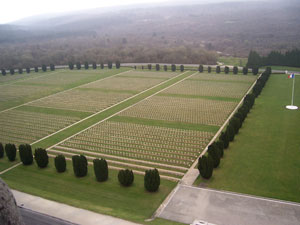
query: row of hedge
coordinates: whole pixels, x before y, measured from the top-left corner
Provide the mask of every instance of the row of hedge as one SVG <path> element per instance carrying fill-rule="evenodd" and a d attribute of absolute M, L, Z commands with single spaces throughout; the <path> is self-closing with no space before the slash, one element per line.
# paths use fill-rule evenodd
<path fill-rule="evenodd" d="M 50 68 L 49 66 L 50 71 L 54 71 L 55 70 L 55 66 L 54 64 L 50 64 Z M 15 73 L 15 69 L 11 68 L 10 70 L 9 68 L 9 73 L 12 75 L 16 74 Z M 1 72 L 4 77 L 7 74 L 6 69 L 1 69 Z M 47 71 L 47 67 L 46 65 L 42 65 L 41 69 L 43 69 L 41 70 L 45 72 Z M 19 74 L 23 74 L 24 70 L 23 68 L 18 68 L 18 70 L 17 70 Z M 29 74 L 31 71 L 31 70 L 28 66 L 26 69 L 25 67 L 25 72 Z M 39 67 L 35 67 L 33 68 L 34 72 L 39 72 Z"/>
<path fill-rule="evenodd" d="M 147 191 L 152 192 L 156 192 L 160 185 L 160 177 L 159 173 L 157 169 L 147 170 L 144 177 L 144 186 Z M 87 175 L 88 171 L 88 161 L 84 155 L 73 155 L 72 158 L 73 171 L 76 177 L 83 177 Z M 94 159 L 93 162 L 94 173 L 97 181 L 102 182 L 106 181 L 108 178 L 108 165 L 106 159 Z M 26 144 L 21 144 L 19 147 L 19 154 L 21 162 L 25 165 L 31 165 L 33 162 L 33 158 L 32 149 L 30 145 Z M 36 148 L 34 154 L 34 158 L 39 168 L 46 168 L 49 162 L 49 158 L 46 150 L 41 148 Z M 118 174 L 118 179 L 121 185 L 127 187 L 132 185 L 134 180 L 134 175 L 132 170 L 125 169 L 127 170 L 120 170 Z M 15 161 L 16 157 L 17 150 L 15 144 L 6 144 L 4 148 L 1 142 L 0 145 L 0 158 L 4 158 L 4 150 L 10 162 L 11 161 Z M 64 155 L 57 155 L 54 159 L 55 169 L 56 167 L 57 172 L 62 173 L 66 171 L 66 160 Z"/>
<path fill-rule="evenodd" d="M 72 70 L 76 67 L 77 70 L 80 70 L 82 68 L 82 64 L 79 62 L 78 62 L 74 64 L 73 62 L 69 62 L 69 69 Z M 113 64 L 110 60 L 107 64 L 108 69 L 112 69 L 113 65 Z M 121 66 L 121 65 L 120 61 L 116 61 L 115 65 L 118 70 Z M 90 65 L 88 62 L 86 62 L 83 64 L 85 69 L 89 69 Z M 97 65 L 96 62 L 92 62 L 92 67 L 93 69 L 97 69 Z M 104 63 L 100 63 L 100 68 L 103 69 L 105 68 Z"/>
<path fill-rule="evenodd" d="M 230 143 L 234 140 L 235 135 L 238 134 L 239 130 L 242 126 L 243 123 L 254 104 L 256 99 L 259 95 L 264 87 L 271 73 L 271 68 L 268 67 L 262 74 L 254 86 L 251 94 L 247 94 L 244 99 L 242 105 L 230 120 L 226 128 L 227 129 L 220 134 L 218 142 L 213 142 L 209 147 L 208 145 L 207 154 L 198 159 L 198 169 L 200 174 L 203 178 L 208 179 L 213 175 L 213 169 L 219 167 L 220 161 L 224 154 L 224 149 L 228 148 Z"/>
<path fill-rule="evenodd" d="M 79 71 L 80 70 L 82 65 L 80 64 L 82 63 L 78 62 L 74 65 L 74 63 L 70 62 L 69 65 L 69 69 L 73 70 L 76 65 L 76 67 Z M 23 74 L 24 72 L 24 71 L 29 74 L 31 72 L 31 68 L 28 67 L 24 69 L 22 68 L 18 68 L 17 71 L 19 74 Z M 43 72 L 46 72 L 48 68 L 47 65 L 42 65 L 41 68 Z M 54 71 L 55 69 L 55 65 L 51 63 L 49 67 L 50 71 Z M 9 68 L 9 73 L 12 75 L 14 75 L 16 71 L 14 70 L 16 69 L 11 68 L 10 70 Z M 4 77 L 7 73 L 7 70 L 5 69 L 1 69 L 1 72 Z M 119 61 L 118 60 L 115 64 L 117 69 L 119 69 L 121 65 Z M 113 64 L 112 62 L 108 62 L 108 68 L 112 70 Z M 87 69 L 89 69 L 89 63 L 87 62 L 84 63 L 84 68 Z M 34 72 L 39 72 L 39 67 L 37 66 L 33 68 Z M 92 64 L 92 68 L 95 69 L 97 68 L 97 65 L 94 61 Z M 101 63 L 100 66 L 101 69 L 104 69 L 104 63 Z"/>
<path fill-rule="evenodd" d="M 242 72 L 245 76 L 246 75 L 249 73 L 249 69 L 247 67 L 243 67 Z M 234 66 L 232 70 L 233 74 L 238 74 L 239 70 L 237 66 Z M 230 72 L 230 68 L 227 66 L 224 67 L 224 72 L 225 74 L 229 74 Z M 253 75 L 257 75 L 259 71 L 259 69 L 257 68 L 253 68 L 252 71 Z M 199 65 L 198 70 L 200 73 L 204 72 L 204 67 L 203 65 Z M 177 69 L 176 65 L 172 63 L 171 67 L 171 71 L 175 72 Z M 156 64 L 155 66 L 155 70 L 158 71 L 162 70 L 161 69 L 161 65 L 160 64 Z M 221 67 L 219 66 L 217 66 L 215 70 L 216 73 L 221 73 Z M 210 73 L 212 72 L 212 67 L 210 66 L 207 67 L 207 72 Z M 184 65 L 180 65 L 179 68 L 180 71 L 183 72 L 185 68 L 184 69 Z M 168 71 L 168 67 L 167 65 L 163 65 L 163 69 L 164 71 Z M 152 70 L 152 64 L 148 64 L 147 67 L 148 70 Z M 141 66 L 141 69 L 143 70 L 146 68 L 143 66 Z M 134 66 L 134 69 L 137 69 L 137 66 Z"/>

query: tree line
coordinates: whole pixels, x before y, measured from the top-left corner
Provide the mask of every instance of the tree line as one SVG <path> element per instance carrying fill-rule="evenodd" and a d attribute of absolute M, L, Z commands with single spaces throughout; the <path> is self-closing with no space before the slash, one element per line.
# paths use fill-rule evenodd
<path fill-rule="evenodd" d="M 296 49 L 289 51 L 282 53 L 278 51 L 272 51 L 266 56 L 261 56 L 255 51 L 250 51 L 248 58 L 248 60 L 247 67 L 252 68 L 264 66 L 285 66 L 296 67 L 300 67 L 300 50 Z"/>
<path fill-rule="evenodd" d="M 225 130 L 219 135 L 219 140 L 214 142 L 208 146 L 207 153 L 202 156 L 198 159 L 198 169 L 201 176 L 205 179 L 210 179 L 213 174 L 213 169 L 219 167 L 221 159 L 222 159 L 224 154 L 224 150 L 228 148 L 230 144 L 234 139 L 235 135 L 239 134 L 239 129 L 241 128 L 243 123 L 254 104 L 256 99 L 260 94 L 271 74 L 271 69 L 269 66 L 262 74 L 256 82 L 252 90 L 252 93 L 246 95 L 243 101 L 242 105 L 230 120 Z"/>
<path fill-rule="evenodd" d="M 46 150 L 42 148 L 36 148 L 33 155 L 31 146 L 28 144 L 21 144 L 19 147 L 19 156 L 21 161 L 23 165 L 29 165 L 33 164 L 34 159 L 39 168 L 47 168 L 49 161 L 49 157 Z M 157 169 L 150 169 L 145 171 L 144 180 L 144 186 L 146 190 L 150 192 L 154 192 L 158 191 L 160 184 L 160 177 L 159 173 Z M 105 159 L 97 159 L 97 158 L 93 160 L 93 166 L 95 177 L 98 182 L 103 182 L 108 180 L 109 175 L 108 164 Z M 83 177 L 87 175 L 88 171 L 88 163 L 87 158 L 83 155 L 73 155 L 72 158 L 73 172 L 76 177 Z M 16 160 L 17 150 L 16 145 L 8 143 L 4 146 L 0 142 L 0 158 L 3 158 L 6 153 L 8 160 L 12 162 Z M 132 170 L 124 169 L 119 171 L 118 175 L 118 179 L 121 185 L 127 187 L 132 185 L 134 181 L 134 174 Z M 66 159 L 64 155 L 60 154 L 54 158 L 54 164 L 57 172 L 62 173 L 66 171 L 67 167 Z"/>

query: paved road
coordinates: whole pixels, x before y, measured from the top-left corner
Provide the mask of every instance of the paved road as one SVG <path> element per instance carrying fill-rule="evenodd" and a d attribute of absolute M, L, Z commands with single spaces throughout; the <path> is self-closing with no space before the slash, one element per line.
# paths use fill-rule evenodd
<path fill-rule="evenodd" d="M 43 214 L 39 213 L 23 208 L 19 208 L 21 214 L 23 218 L 25 225 L 74 225 L 76 224 L 72 223 L 56 218 Z"/>
<path fill-rule="evenodd" d="M 165 219 L 176 221 L 188 224 L 192 223 L 195 219 L 203 220 L 216 225 L 300 225 L 300 204 L 274 200 L 239 194 L 228 192 L 224 192 L 194 187 L 179 185 L 177 190 L 164 209 L 158 216 Z"/>

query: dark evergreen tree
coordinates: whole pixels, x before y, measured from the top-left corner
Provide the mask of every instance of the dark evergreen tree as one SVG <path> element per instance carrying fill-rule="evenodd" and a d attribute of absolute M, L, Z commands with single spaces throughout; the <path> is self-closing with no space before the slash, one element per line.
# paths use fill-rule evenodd
<path fill-rule="evenodd" d="M 158 64 L 156 64 L 156 71 L 159 71 L 160 69 L 160 65 Z"/>
<path fill-rule="evenodd" d="M 210 179 L 213 173 L 213 167 L 214 163 L 212 157 L 210 155 L 206 156 L 205 155 L 200 158 L 199 157 L 198 164 L 198 169 L 201 176 L 205 179 Z"/>
<path fill-rule="evenodd" d="M 10 70 L 10 74 L 13 75 L 14 75 L 15 71 L 15 70 L 11 68 Z"/>
<path fill-rule="evenodd" d="M 247 67 L 243 67 L 243 74 L 246 75 L 248 74 L 248 68 Z"/>
<path fill-rule="evenodd" d="M 97 69 L 97 65 L 96 62 L 93 62 L 92 64 L 92 68 L 95 69 Z"/>
<path fill-rule="evenodd" d="M 113 65 L 111 61 L 108 61 L 108 69 L 112 69 Z"/>
<path fill-rule="evenodd" d="M 61 155 L 57 155 L 54 160 L 55 167 L 58 173 L 61 173 L 66 171 L 66 160 L 64 155 L 60 154 Z"/>
<path fill-rule="evenodd" d="M 93 161 L 94 171 L 97 181 L 102 182 L 107 180 L 108 178 L 108 165 L 106 160 L 104 159 L 94 159 Z"/>
<path fill-rule="evenodd" d="M 116 69 L 119 69 L 121 65 L 120 62 L 121 61 L 116 61 Z"/>
<path fill-rule="evenodd" d="M 3 158 L 4 156 L 4 148 L 2 143 L 0 141 L 0 158 Z"/>
<path fill-rule="evenodd" d="M 87 62 L 84 63 L 84 67 L 87 71 L 89 68 L 89 63 Z"/>
<path fill-rule="evenodd" d="M 201 73 L 205 70 L 204 69 L 203 65 L 199 65 L 198 71 Z"/>
<path fill-rule="evenodd" d="M 158 189 L 160 185 L 160 177 L 159 173 L 157 169 L 151 169 L 153 170 L 149 170 L 145 171 L 144 182 L 144 186 L 147 191 L 152 192 L 156 192 Z"/>
<path fill-rule="evenodd" d="M 222 140 L 218 140 L 216 143 L 216 146 L 217 144 L 219 151 L 221 159 L 222 158 L 224 154 L 224 144 Z"/>
<path fill-rule="evenodd" d="M 73 170 L 76 177 L 83 177 L 87 175 L 88 169 L 87 165 L 88 165 L 86 157 L 83 155 L 74 155 L 73 157 L 72 155 Z"/>
<path fill-rule="evenodd" d="M 134 175 L 132 171 L 133 170 L 129 170 L 128 169 L 124 170 L 120 170 L 118 174 L 118 179 L 120 183 L 123 186 L 127 186 L 125 187 L 131 186 L 134 180 Z"/>
<path fill-rule="evenodd" d="M 171 69 L 174 73 L 176 70 L 176 65 L 174 64 L 171 65 Z"/>
<path fill-rule="evenodd" d="M 227 127 L 226 132 L 228 133 L 229 141 L 232 142 L 234 140 L 235 132 L 234 128 L 230 123 Z"/>
<path fill-rule="evenodd" d="M 240 125 L 240 119 L 235 117 L 232 117 L 230 120 L 229 124 L 234 128 L 235 133 L 236 135 L 239 131 L 240 127 L 241 123 Z"/>
<path fill-rule="evenodd" d="M 219 138 L 222 142 L 223 140 L 224 148 L 225 149 L 227 149 L 229 146 L 229 136 L 227 131 L 223 132 L 222 132 Z"/>
<path fill-rule="evenodd" d="M 4 77 L 6 74 L 6 70 L 4 69 L 2 69 L 1 72 Z"/>
<path fill-rule="evenodd" d="M 37 66 L 35 67 L 34 68 L 35 73 L 36 72 L 40 71 L 39 70 Z"/>
<path fill-rule="evenodd" d="M 233 68 L 233 74 L 238 74 L 238 68 L 239 67 L 235 66 Z"/>
<path fill-rule="evenodd" d="M 26 69 L 26 73 L 30 73 L 30 68 L 28 66 Z"/>
<path fill-rule="evenodd" d="M 11 161 L 15 161 L 16 155 L 16 150 L 17 152 L 16 147 L 14 144 L 12 144 L 9 143 L 5 145 L 5 153 L 7 156 L 10 162 Z"/>
<path fill-rule="evenodd" d="M 167 65 L 164 65 L 164 71 L 167 71 L 168 69 Z"/>
<path fill-rule="evenodd" d="M 38 149 L 35 149 L 34 157 L 36 162 L 38 166 L 38 167 L 43 168 L 47 167 L 49 160 L 48 155 L 46 150 L 41 148 L 36 148 Z"/>
<path fill-rule="evenodd" d="M 228 74 L 229 72 L 229 67 L 227 66 L 225 66 L 224 70 L 225 74 Z"/>
<path fill-rule="evenodd" d="M 259 71 L 260 70 L 256 67 L 251 69 L 253 70 L 252 71 L 253 75 L 257 75 Z"/>
<path fill-rule="evenodd" d="M 47 66 L 43 64 L 42 67 L 42 71 L 45 72 L 47 71 Z"/>
<path fill-rule="evenodd" d="M 69 62 L 69 69 L 72 70 L 74 69 L 74 64 L 71 62 Z"/>
<path fill-rule="evenodd" d="M 183 72 L 184 70 L 184 65 L 180 65 L 180 71 Z"/>
<path fill-rule="evenodd" d="M 216 73 L 220 73 L 221 71 L 221 70 L 220 66 L 217 66 L 216 69 Z"/>
<path fill-rule="evenodd" d="M 236 117 L 239 121 L 240 127 L 239 128 L 243 127 L 242 126 L 243 121 L 244 119 L 242 113 L 238 111 L 238 113 L 237 111 L 234 115 L 235 119 Z"/>
<path fill-rule="evenodd" d="M 212 70 L 210 65 L 209 67 L 208 65 L 208 73 L 211 73 L 211 69 Z"/>
<path fill-rule="evenodd" d="M 255 102 L 255 96 L 252 92 L 251 94 L 247 94 L 244 99 L 243 105 L 245 105 L 249 107 L 250 110 L 253 106 Z"/>
<path fill-rule="evenodd" d="M 81 63 L 79 62 L 77 62 L 76 65 L 77 70 L 80 70 L 81 68 Z"/>
<path fill-rule="evenodd" d="M 213 160 L 213 164 L 214 168 L 217 168 L 219 166 L 220 162 L 221 155 L 220 154 L 220 150 L 219 150 L 217 145 L 215 144 L 217 143 L 214 143 L 209 146 L 208 147 L 208 151 L 207 149 L 208 155 L 210 155 L 211 156 Z"/>
<path fill-rule="evenodd" d="M 55 70 L 55 65 L 54 64 L 50 64 L 50 70 L 53 71 Z"/>
<path fill-rule="evenodd" d="M 248 58 L 248 60 L 247 67 L 250 68 L 257 68 L 261 66 L 261 58 L 258 53 L 254 51 L 250 51 Z"/>
<path fill-rule="evenodd" d="M 31 165 L 33 162 L 33 158 L 31 146 L 28 144 L 21 144 L 19 147 L 19 155 L 21 160 L 24 166 L 25 165 Z"/>

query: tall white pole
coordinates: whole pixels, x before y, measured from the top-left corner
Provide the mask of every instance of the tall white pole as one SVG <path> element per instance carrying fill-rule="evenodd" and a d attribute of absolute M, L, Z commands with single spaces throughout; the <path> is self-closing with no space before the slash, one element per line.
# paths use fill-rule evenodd
<path fill-rule="evenodd" d="M 294 103 L 294 92 L 295 80 L 296 76 L 294 74 L 293 82 L 292 95 L 292 100 L 291 104 L 293 107 Z"/>

